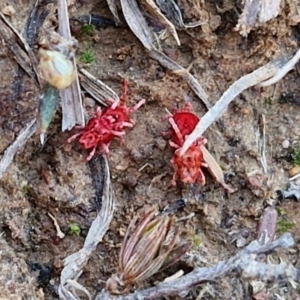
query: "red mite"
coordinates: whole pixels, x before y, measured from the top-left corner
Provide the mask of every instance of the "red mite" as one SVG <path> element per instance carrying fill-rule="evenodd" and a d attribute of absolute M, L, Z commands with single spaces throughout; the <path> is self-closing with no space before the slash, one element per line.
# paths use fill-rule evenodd
<path fill-rule="evenodd" d="M 97 109 L 94 117 L 90 119 L 85 127 L 78 126 L 77 128 L 82 130 L 80 132 L 70 137 L 66 142 L 70 143 L 78 138 L 79 144 L 85 149 L 92 150 L 86 160 L 91 160 L 97 150 L 102 153 L 109 154 L 109 145 L 114 138 L 124 141 L 123 137 L 125 134 L 125 129 L 132 127 L 135 123 L 131 118 L 130 120 L 129 115 L 134 112 L 145 103 L 144 99 L 131 108 L 126 107 L 126 102 L 128 90 L 128 81 L 124 80 L 123 93 L 121 97 L 120 102 L 111 100 L 109 98 L 110 106 L 102 110 L 99 106 Z"/>
<path fill-rule="evenodd" d="M 190 148 L 182 155 L 179 154 L 179 151 L 187 137 L 193 131 L 197 124 L 200 120 L 196 115 L 191 112 L 191 104 L 187 103 L 183 109 L 174 110 L 172 115 L 170 115 L 167 117 L 172 127 L 170 132 L 172 136 L 169 142 L 170 146 L 177 149 L 175 152 L 171 162 L 175 170 L 172 180 L 172 184 L 176 186 L 176 179 L 179 177 L 182 182 L 190 184 L 195 183 L 197 180 L 200 184 L 204 185 L 206 181 L 203 173 L 200 167 L 207 167 L 207 165 L 204 161 L 202 152 L 199 146 L 205 145 L 208 141 L 203 137 L 199 138 L 196 142 L 194 142 Z"/>

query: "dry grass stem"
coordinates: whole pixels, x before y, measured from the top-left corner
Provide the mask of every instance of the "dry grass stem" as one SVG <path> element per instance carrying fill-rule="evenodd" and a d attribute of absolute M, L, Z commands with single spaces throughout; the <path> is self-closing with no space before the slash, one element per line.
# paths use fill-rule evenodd
<path fill-rule="evenodd" d="M 13 159 L 15 154 L 24 146 L 27 141 L 36 131 L 38 126 L 36 120 L 34 119 L 26 125 L 26 127 L 21 130 L 18 136 L 14 142 L 5 150 L 0 162 L 0 177 L 1 179 L 3 175 L 12 161 Z"/>
<path fill-rule="evenodd" d="M 62 123 L 62 131 L 69 130 L 73 128 L 77 124 L 84 126 L 84 118 L 80 86 L 78 77 L 77 73 L 75 80 L 70 87 L 60 92 L 60 96 L 62 101 L 62 112 L 63 116 Z M 58 0 L 58 13 L 59 31 L 60 35 L 68 40 L 72 40 L 71 39 L 70 27 L 69 22 L 67 0 Z M 76 62 L 74 57 L 72 57 L 72 61 L 76 71 Z"/>
<path fill-rule="evenodd" d="M 263 170 L 265 174 L 268 174 L 268 164 L 266 154 L 266 124 L 265 115 L 262 115 L 262 128 L 261 133 L 258 132 L 257 136 L 258 152 L 260 156 L 260 160 Z"/>
<path fill-rule="evenodd" d="M 189 84 L 191 88 L 194 92 L 201 100 L 205 105 L 208 110 L 211 106 L 209 99 L 209 97 L 204 90 L 201 85 L 192 74 L 189 73 L 186 69 L 182 67 L 163 53 L 155 49 L 154 49 L 150 51 L 149 52 L 149 56 L 156 60 L 163 66 L 168 69 L 172 71 L 177 75 L 181 77 Z"/>
<path fill-rule="evenodd" d="M 198 81 L 186 69 L 182 67 L 163 53 L 158 50 L 154 43 L 155 39 L 142 14 L 135 0 L 121 0 L 121 4 L 123 13 L 127 23 L 132 31 L 137 37 L 148 51 L 150 57 L 157 60 L 161 65 L 170 70 L 187 81 L 190 86 L 195 93 L 203 102 L 209 109 L 211 106 L 209 102 L 208 96 Z"/>
<path fill-rule="evenodd" d="M 186 140 L 183 145 L 180 152 L 182 156 L 187 150 L 197 139 L 201 137 L 206 129 L 218 119 L 219 119 L 226 110 L 229 104 L 243 91 L 248 88 L 256 85 L 263 82 L 269 78 L 274 76 L 284 68 L 286 64 L 290 64 L 290 60 L 286 58 L 281 58 L 269 63 L 253 72 L 242 77 L 235 82 L 226 90 L 222 96 L 208 112 L 201 118 L 201 122 L 198 123 L 194 130 Z M 296 55 L 298 60 L 298 51 Z"/>
<path fill-rule="evenodd" d="M 257 239 L 262 245 L 265 244 L 269 243 L 273 241 L 276 233 L 277 225 L 278 214 L 274 204 L 273 206 L 268 206 L 264 211 L 260 219 L 259 223 L 257 227 Z"/>
<path fill-rule="evenodd" d="M 179 28 L 191 28 L 196 27 L 202 24 L 204 23 L 201 21 L 185 24 L 183 21 L 183 19 L 181 11 L 179 7 L 174 0 L 167 0 L 169 1 L 161 0 L 156 0 L 157 3 L 162 12 L 164 12 L 169 20 L 176 26 Z"/>
<path fill-rule="evenodd" d="M 265 23 L 278 15 L 280 11 L 280 4 L 281 0 L 246 0 L 243 11 L 238 21 L 238 23 L 235 29 L 240 32 L 241 35 L 246 36 L 253 28 Z"/>
<path fill-rule="evenodd" d="M 193 271 L 181 277 L 170 282 L 165 282 L 161 283 L 156 286 L 124 296 L 113 297 L 105 290 L 98 294 L 95 300 L 107 300 L 111 299 L 118 300 L 132 300 L 141 299 L 154 300 L 173 295 L 179 294 L 207 281 L 217 281 L 225 277 L 240 277 L 250 279 L 254 279 L 269 282 L 275 282 L 284 280 L 290 282 L 300 282 L 300 270 L 295 268 L 292 264 L 282 262 L 279 264 L 271 264 L 260 262 L 261 255 L 265 254 L 269 254 L 282 248 L 287 249 L 294 245 L 294 241 L 290 233 L 285 233 L 278 239 L 263 246 L 256 240 L 250 243 L 247 247 L 231 258 L 226 261 L 220 262 L 214 266 L 203 268 L 196 267 Z"/>
<path fill-rule="evenodd" d="M 96 250 L 98 243 L 102 241 L 103 237 L 108 229 L 113 216 L 114 206 L 114 199 L 111 184 L 109 167 L 107 159 L 104 155 L 102 158 L 104 163 L 103 168 L 104 183 L 102 201 L 102 207 L 90 228 L 82 249 L 65 258 L 64 263 L 64 267 L 61 273 L 59 289 L 59 295 L 61 300 L 81 300 L 76 294 L 75 290 L 81 290 L 85 289 L 76 280 L 80 275 L 84 266 L 85 266 L 92 253 Z"/>
<path fill-rule="evenodd" d="M 175 27 L 171 21 L 169 21 L 157 6 L 154 0 L 144 0 L 143 2 L 146 8 L 160 23 L 166 27 L 166 28 L 174 38 L 176 41 L 179 46 L 181 44 Z"/>
<path fill-rule="evenodd" d="M 117 8 L 116 0 L 106 0 L 107 3 L 109 8 L 115 19 L 119 24 L 120 22 L 120 21 Z"/>
<path fill-rule="evenodd" d="M 120 100 L 119 96 L 109 87 L 104 83 L 100 80 L 95 77 L 86 70 L 82 68 L 80 70 L 79 68 L 80 83 L 87 92 L 96 100 L 102 104 L 102 105 L 107 106 L 107 102 L 104 100 L 111 99 L 119 102 Z"/>
<path fill-rule="evenodd" d="M 33 79 L 35 83 L 39 84 L 39 81 L 36 70 L 37 63 L 32 51 L 26 41 L 10 23 L 0 11 L 0 36 L 2 40 L 2 44 L 12 53 L 12 56 L 18 63 L 27 74 Z"/>
<path fill-rule="evenodd" d="M 290 71 L 294 68 L 297 62 L 299 61 L 300 57 L 300 48 L 293 57 L 281 68 L 278 71 L 273 77 L 261 83 L 259 86 L 264 87 L 277 83 L 280 80 Z"/>
<path fill-rule="evenodd" d="M 229 186 L 225 183 L 224 176 L 223 172 L 221 168 L 215 159 L 211 154 L 206 148 L 204 145 L 200 146 L 201 149 L 203 154 L 203 158 L 205 162 L 208 166 L 208 170 L 215 180 L 223 186 L 225 190 L 226 190 L 230 193 L 234 192 L 234 190 Z"/>

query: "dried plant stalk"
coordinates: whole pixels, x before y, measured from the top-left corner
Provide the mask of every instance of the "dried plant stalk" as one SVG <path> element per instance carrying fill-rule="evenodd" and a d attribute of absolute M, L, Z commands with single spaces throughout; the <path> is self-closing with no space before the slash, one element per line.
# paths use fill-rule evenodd
<path fill-rule="evenodd" d="M 120 21 L 118 14 L 117 6 L 116 4 L 116 0 L 106 0 L 107 3 L 111 12 L 113 15 L 116 21 L 119 23 Z"/>
<path fill-rule="evenodd" d="M 294 245 L 294 241 L 290 233 L 285 233 L 278 239 L 266 245 L 262 245 L 256 240 L 250 243 L 247 247 L 231 258 L 226 261 L 222 261 L 215 265 L 210 267 L 202 268 L 197 267 L 191 272 L 181 277 L 170 282 L 165 282 L 161 283 L 156 286 L 124 296 L 113 297 L 105 290 L 98 294 L 95 300 L 133 300 L 140 299 L 155 300 L 174 295 L 190 290 L 193 287 L 208 281 L 217 281 L 227 276 L 232 277 L 237 276 L 249 279 L 255 279 L 268 282 L 275 282 L 279 280 L 293 281 L 300 282 L 300 270 L 296 268 L 291 264 L 283 262 L 279 264 L 272 264 L 264 263 L 255 260 L 263 254 L 268 254 L 282 248 L 288 249 Z"/>
<path fill-rule="evenodd" d="M 223 186 L 225 190 L 226 190 L 230 193 L 234 192 L 234 190 L 229 186 L 225 183 L 224 176 L 223 172 L 221 168 L 215 159 L 211 154 L 206 148 L 206 147 L 202 145 L 200 147 L 203 154 L 203 158 L 205 162 L 208 166 L 208 170 L 215 180 Z"/>
<path fill-rule="evenodd" d="M 280 4 L 281 0 L 246 0 L 244 8 L 242 13 L 238 21 L 238 23 L 235 29 L 240 32 L 240 35 L 247 36 L 250 31 L 255 27 L 260 25 L 274 18 L 279 14 L 280 10 Z"/>
<path fill-rule="evenodd" d="M 62 112 L 63 116 L 62 125 L 62 131 L 69 130 L 73 128 L 77 124 L 84 126 L 84 118 L 82 102 L 81 93 L 78 76 L 76 75 L 75 80 L 70 87 L 60 92 L 62 103 Z M 66 0 L 58 0 L 58 14 L 59 28 L 59 32 L 65 39 L 71 40 L 71 36 L 70 29 L 68 13 L 67 2 Z M 73 56 L 72 61 L 76 71 L 76 62 Z"/>
<path fill-rule="evenodd" d="M 109 291 L 114 294 L 124 294 L 134 283 L 145 280 L 157 272 L 175 263 L 190 247 L 191 243 L 186 243 L 176 246 L 179 238 L 179 231 L 173 233 L 170 240 L 166 245 L 166 241 L 173 229 L 173 218 L 166 215 L 162 215 L 155 218 L 156 210 L 149 210 L 144 216 L 139 219 L 135 217 L 130 224 L 127 231 L 120 251 L 118 272 L 111 277 L 107 282 L 106 286 Z"/>
<path fill-rule="evenodd" d="M 0 179 L 12 161 L 14 156 L 20 149 L 20 148 L 24 146 L 27 141 L 36 131 L 38 126 L 36 121 L 35 119 L 33 120 L 27 124 L 25 128 L 21 130 L 18 136 L 14 142 L 6 149 L 2 158 L 0 162 Z"/>
<path fill-rule="evenodd" d="M 84 89 L 98 101 L 102 104 L 102 105 L 107 106 L 107 101 L 104 100 L 110 99 L 119 102 L 120 100 L 119 96 L 109 87 L 104 83 L 100 80 L 95 77 L 86 70 L 82 68 L 80 69 L 79 70 L 80 82 Z"/>
<path fill-rule="evenodd" d="M 34 57 L 31 50 L 26 41 L 18 32 L 9 22 L 0 11 L 0 36 L 3 41 L 3 43 L 9 50 L 13 54 L 12 56 L 18 63 L 27 74 L 33 79 L 35 83 L 39 84 L 39 80 L 36 71 L 36 60 L 32 61 Z M 26 51 L 23 50 L 26 49 Z"/>
<path fill-rule="evenodd" d="M 144 0 L 143 2 L 146 8 L 161 24 L 165 26 L 168 31 L 169 31 L 176 41 L 179 46 L 181 44 L 176 30 L 175 27 L 172 22 L 171 22 L 165 17 L 157 6 L 154 0 Z"/>
<path fill-rule="evenodd" d="M 264 211 L 260 219 L 257 229 L 257 239 L 261 244 L 265 244 L 269 243 L 273 241 L 276 233 L 278 214 L 274 204 L 273 206 L 268 206 Z"/>
<path fill-rule="evenodd" d="M 246 89 L 261 83 L 272 77 L 276 78 L 279 73 L 281 76 L 284 69 L 284 76 L 287 70 L 290 70 L 292 63 L 294 64 L 299 59 L 300 55 L 300 49 L 292 59 L 290 59 L 290 56 L 275 60 L 256 70 L 251 73 L 244 76 L 239 79 L 235 82 L 225 91 L 221 97 L 215 104 L 201 119 L 201 120 L 197 125 L 194 130 L 185 141 L 180 151 L 180 153 L 182 156 L 196 140 L 203 135 L 204 131 L 214 122 L 221 117 L 226 110 L 228 106 L 235 98 L 239 94 Z M 286 67 L 288 64 L 288 68 Z M 295 56 L 297 59 L 296 61 Z"/>
<path fill-rule="evenodd" d="M 200 21 L 186 24 L 183 21 L 183 19 L 181 11 L 179 7 L 174 0 L 156 0 L 157 3 L 162 12 L 164 12 L 167 16 L 170 21 L 176 26 L 180 28 L 191 28 L 196 27 L 204 23 Z"/>
<path fill-rule="evenodd" d="M 61 273 L 59 289 L 59 295 L 61 300 L 80 300 L 76 293 L 71 291 L 78 289 L 82 291 L 88 291 L 76 281 L 81 274 L 83 268 L 86 264 L 91 255 L 95 250 L 98 244 L 102 239 L 108 229 L 113 216 L 114 206 L 114 199 L 111 184 L 109 167 L 107 159 L 104 155 L 102 158 L 104 162 L 103 171 L 104 176 L 103 183 L 104 181 L 102 201 L 102 208 L 93 222 L 90 228 L 82 249 L 65 258 L 64 263 L 64 267 Z"/>
<path fill-rule="evenodd" d="M 149 52 L 150 57 L 157 60 L 161 65 L 171 70 L 176 74 L 186 80 L 192 89 L 196 94 L 205 104 L 207 108 L 211 107 L 210 102 L 209 104 L 208 96 L 198 81 L 185 69 L 157 49 L 154 44 L 154 39 L 153 35 L 144 18 L 135 0 L 121 0 L 121 4 L 123 13 L 127 23 L 132 31 L 142 43 Z"/>

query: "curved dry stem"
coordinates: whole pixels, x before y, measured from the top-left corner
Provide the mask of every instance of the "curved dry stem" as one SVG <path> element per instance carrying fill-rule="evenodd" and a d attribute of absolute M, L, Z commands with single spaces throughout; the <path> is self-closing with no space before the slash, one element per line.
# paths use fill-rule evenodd
<path fill-rule="evenodd" d="M 180 150 L 180 154 L 183 155 L 196 140 L 201 137 L 205 130 L 221 116 L 226 110 L 229 104 L 243 91 L 248 88 L 256 85 L 266 80 L 271 77 L 275 76 L 286 64 L 288 60 L 287 58 L 282 58 L 269 63 L 253 72 L 242 77 L 235 82 L 227 89 L 219 100 L 215 104 L 201 119 L 193 131 L 186 140 Z"/>
<path fill-rule="evenodd" d="M 36 131 L 38 127 L 36 120 L 34 119 L 26 125 L 26 127 L 21 130 L 18 136 L 14 142 L 4 151 L 4 154 L 0 162 L 0 178 L 1 178 L 14 158 L 14 156 L 20 149 L 20 148 L 24 146 L 27 141 Z"/>
<path fill-rule="evenodd" d="M 113 216 L 114 206 L 114 200 L 110 177 L 110 172 L 107 158 L 103 155 L 104 165 L 104 172 L 105 176 L 102 200 L 102 208 L 93 222 L 90 228 L 82 249 L 64 259 L 64 267 L 61 273 L 59 292 L 60 299 L 65 300 L 80 300 L 75 291 L 80 285 L 75 281 L 80 275 L 83 268 L 86 264 L 91 255 L 96 249 L 98 243 L 102 241 L 103 237 L 108 229 Z M 77 284 L 71 284 L 75 282 Z"/>
<path fill-rule="evenodd" d="M 117 300 L 134 300 L 141 299 L 154 300 L 169 296 L 178 294 L 202 283 L 208 281 L 212 281 L 219 280 L 227 276 L 234 277 L 238 277 L 238 276 L 249 279 L 253 278 L 254 279 L 264 281 L 270 281 L 283 280 L 300 282 L 300 270 L 295 268 L 292 264 L 282 262 L 279 264 L 272 264 L 264 263 L 254 260 L 262 254 L 268 254 L 276 251 L 280 248 L 289 248 L 294 245 L 294 241 L 290 233 L 285 233 L 278 239 L 266 245 L 262 245 L 256 240 L 251 243 L 244 249 L 234 256 L 226 261 L 222 261 L 215 265 L 215 266 L 203 268 L 196 267 L 193 271 L 181 277 L 170 282 L 163 282 L 156 286 L 124 296 L 113 297 L 105 289 L 97 295 L 95 300 L 108 300 L 112 299 Z"/>
<path fill-rule="evenodd" d="M 182 77 L 190 86 L 195 93 L 203 102 L 207 108 L 211 107 L 210 102 L 209 104 L 208 96 L 200 84 L 193 75 L 189 73 L 186 69 L 182 67 L 174 61 L 158 50 L 154 43 L 155 39 L 142 14 L 135 0 L 121 0 L 121 4 L 123 13 L 125 18 L 128 25 L 132 31 L 141 42 L 144 46 L 149 52 L 150 57 L 157 60 L 161 65 L 168 69 L 173 71 L 176 74 Z"/>

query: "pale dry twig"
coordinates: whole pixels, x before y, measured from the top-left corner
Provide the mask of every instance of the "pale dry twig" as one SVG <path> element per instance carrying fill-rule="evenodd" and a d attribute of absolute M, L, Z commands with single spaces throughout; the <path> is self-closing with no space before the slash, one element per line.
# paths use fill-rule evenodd
<path fill-rule="evenodd" d="M 113 215 L 114 207 L 114 199 L 111 184 L 109 167 L 107 158 L 103 155 L 104 165 L 103 171 L 105 175 L 102 200 L 102 208 L 93 222 L 90 228 L 82 249 L 65 258 L 64 263 L 64 267 L 61 273 L 59 291 L 60 300 L 77 300 L 81 299 L 76 295 L 76 290 L 86 291 L 87 290 L 76 281 L 91 255 L 95 250 L 98 244 L 102 239 L 109 227 Z"/>
<path fill-rule="evenodd" d="M 184 143 L 180 152 L 182 156 L 196 140 L 201 137 L 205 130 L 219 118 L 226 110 L 229 104 L 243 91 L 251 87 L 261 83 L 272 77 L 274 78 L 277 77 L 277 74 L 281 74 L 284 69 L 289 71 L 291 66 L 291 62 L 295 65 L 295 61 L 294 57 L 296 57 L 298 62 L 300 49 L 293 58 L 287 57 L 281 58 L 269 63 L 253 72 L 242 77 L 232 84 L 224 93 L 214 106 L 210 108 L 208 112 L 201 118 L 201 122 L 198 123 L 194 130 L 189 136 Z M 289 67 L 285 68 L 287 64 Z M 284 76 L 286 73 L 284 71 Z"/>
<path fill-rule="evenodd" d="M 248 279 L 256 279 L 269 282 L 280 281 L 284 280 L 293 282 L 294 281 L 299 282 L 300 276 L 300 270 L 295 268 L 292 264 L 282 262 L 279 264 L 268 264 L 255 260 L 263 254 L 268 254 L 282 248 L 288 249 L 294 245 L 294 241 L 290 233 L 285 233 L 278 239 L 266 245 L 262 245 L 256 240 L 252 242 L 244 249 L 228 260 L 220 262 L 214 266 L 203 268 L 196 267 L 193 271 L 171 282 L 161 283 L 156 286 L 124 296 L 113 297 L 105 290 L 98 294 L 95 300 L 135 300 L 140 299 L 155 300 L 164 297 L 179 294 L 184 291 L 188 291 L 195 286 L 208 281 L 216 281 L 228 276 L 230 277 L 237 276 Z"/>
<path fill-rule="evenodd" d="M 25 128 L 21 130 L 18 136 L 14 142 L 6 149 L 2 158 L 0 162 L 0 179 L 12 161 L 14 156 L 20 149 L 20 148 L 24 146 L 27 141 L 36 131 L 38 126 L 36 121 L 35 119 L 33 120 L 27 124 Z"/>

